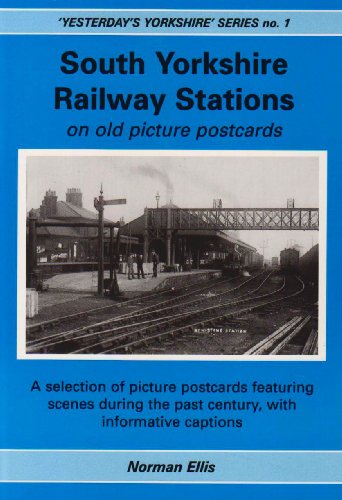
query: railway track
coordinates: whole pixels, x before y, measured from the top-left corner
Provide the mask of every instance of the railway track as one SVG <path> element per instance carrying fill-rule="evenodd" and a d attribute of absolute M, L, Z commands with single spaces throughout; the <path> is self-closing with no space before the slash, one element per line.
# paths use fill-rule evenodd
<path fill-rule="evenodd" d="M 208 318 L 202 318 L 177 328 L 172 328 L 157 334 L 144 336 L 140 338 L 119 345 L 111 349 L 101 351 L 101 354 L 109 354 L 121 352 L 134 352 L 141 346 L 147 347 L 152 344 L 158 342 L 161 344 L 164 338 L 174 339 L 180 335 L 193 334 L 196 328 L 211 327 L 213 328 L 222 322 L 248 313 L 266 307 L 274 306 L 281 301 L 292 299 L 304 291 L 304 284 L 300 278 L 296 278 L 300 283 L 300 289 L 292 293 L 283 295 L 277 299 L 269 298 L 284 291 L 285 287 L 285 283 L 279 288 L 273 291 L 263 295 L 251 298 L 253 302 L 245 307 L 238 307 L 230 311 L 212 315 Z M 248 301 L 248 299 L 244 299 L 240 301 L 236 301 L 237 304 Z"/>
<path fill-rule="evenodd" d="M 208 327 L 214 328 L 237 318 L 242 318 L 254 311 L 262 311 L 266 314 L 277 311 L 281 303 L 294 304 L 291 300 L 303 293 L 305 285 L 299 277 L 295 277 L 296 289 L 288 285 L 285 280 L 277 285 L 276 280 L 271 280 L 272 273 L 263 272 L 249 278 L 229 289 L 225 289 L 232 280 L 218 280 L 208 285 L 189 290 L 184 294 L 144 306 L 139 309 L 82 327 L 29 341 L 27 347 L 27 353 L 67 353 L 76 355 L 91 354 L 147 353 L 159 351 L 165 352 L 165 345 L 170 352 L 170 346 L 199 338 L 196 329 Z M 250 356 L 280 354 L 297 335 L 309 328 L 312 318 L 308 313 L 299 313 L 286 322 L 265 338 L 242 353 Z M 301 354 L 317 354 L 317 331 L 313 327 L 302 350 Z M 263 293 L 259 293 L 266 285 L 269 289 Z"/>
<path fill-rule="evenodd" d="M 246 296 L 257 292 L 269 278 L 271 274 L 259 273 L 234 287 L 220 291 L 220 289 L 224 284 L 225 288 L 233 279 L 216 282 L 192 291 L 186 294 L 161 301 L 136 311 L 112 317 L 106 320 L 40 338 L 31 340 L 27 342 L 27 352 L 49 352 L 59 349 L 65 350 L 67 342 L 79 342 L 83 343 L 88 341 L 92 338 L 96 338 L 96 335 L 107 336 L 113 333 L 123 333 L 132 328 L 138 326 L 145 328 L 149 326 L 154 326 L 162 321 L 172 321 L 184 316 L 185 310 L 189 315 L 193 315 L 202 310 L 201 304 L 220 303 L 229 295 L 233 293 L 237 293 L 241 289 L 252 283 L 260 281 L 256 287 L 247 291 Z M 215 293 L 209 294 L 203 292 L 207 292 L 216 287 Z M 179 313 L 180 308 L 184 311 Z"/>
<path fill-rule="evenodd" d="M 213 280 L 208 284 L 204 285 L 201 283 L 195 283 L 186 287 L 178 288 L 173 287 L 161 291 L 149 293 L 143 296 L 106 305 L 67 315 L 61 316 L 48 320 L 32 324 L 27 326 L 26 330 L 28 338 L 34 334 L 34 333 L 48 331 L 59 325 L 79 320 L 81 318 L 86 318 L 92 315 L 108 312 L 112 310 L 118 310 L 122 308 L 131 306 L 136 304 L 138 299 L 141 304 L 145 304 L 171 293 L 174 294 L 178 294 L 179 301 L 185 295 L 190 296 L 199 292 L 200 291 L 206 291 L 218 286 L 223 285 L 238 278 L 237 276 L 230 279 L 223 277 Z M 164 301 L 162 299 L 160 303 L 161 305 Z"/>
<path fill-rule="evenodd" d="M 306 316 L 296 316 L 279 328 L 274 332 L 245 352 L 246 355 L 262 355 L 266 354 L 270 355 L 281 354 L 281 352 L 303 329 L 307 325 L 311 319 L 311 314 Z M 308 355 L 312 349 L 308 349 Z"/>

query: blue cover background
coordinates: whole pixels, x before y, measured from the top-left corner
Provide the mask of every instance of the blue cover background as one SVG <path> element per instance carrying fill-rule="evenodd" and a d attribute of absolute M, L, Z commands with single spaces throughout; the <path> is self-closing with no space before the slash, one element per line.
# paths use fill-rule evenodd
<path fill-rule="evenodd" d="M 284 0 L 275 2 L 274 0 L 263 0 L 262 3 L 258 0 L 217 0 L 211 3 L 206 0 L 182 0 L 166 1 L 162 3 L 158 0 L 150 0 L 146 1 L 136 0 L 100 0 L 95 3 L 94 0 L 30 0 L 30 3 L 24 0 L 1 0 L 0 5 L 1 8 L 33 8 L 56 9 L 84 8 L 95 9 L 105 8 L 108 9 L 179 9 L 231 9 L 242 10 L 240 9 L 286 10 L 290 9 L 295 10 L 337 10 L 341 8 L 340 0 L 329 0 L 325 2 L 321 0 L 310 0 L 310 2 L 303 0 Z"/>
<path fill-rule="evenodd" d="M 0 38 L 0 107 L 3 118 L 0 127 L 1 145 L 1 195 L 3 211 L 4 239 L 0 255 L 3 261 L 1 298 L 2 332 L 0 339 L 0 363 L 1 405 L 0 448 L 138 449 L 341 449 L 341 338 L 339 326 L 339 281 L 341 277 L 339 242 L 340 221 L 339 200 L 341 181 L 340 97 L 342 72 L 340 68 L 341 38 L 283 37 L 234 38 L 130 37 L 17 36 Z M 95 124 L 108 122 L 112 118 L 117 121 L 189 124 L 210 123 L 218 125 L 233 123 L 267 124 L 273 122 L 284 126 L 283 137 L 275 139 L 213 139 L 199 144 L 190 139 L 163 140 L 159 139 L 135 140 L 133 147 L 137 149 L 185 149 L 328 150 L 327 361 L 314 363 L 304 362 L 208 362 L 16 361 L 16 282 L 17 152 L 19 148 L 130 149 L 133 145 L 124 139 L 68 138 L 65 133 L 66 124 L 73 122 Z M 103 430 L 96 428 L 96 416 L 86 412 L 47 415 L 45 396 L 34 397 L 28 390 L 34 378 L 44 381 L 76 380 L 106 381 L 137 380 L 167 382 L 220 382 L 224 381 L 297 382 L 314 383 L 317 391 L 313 398 L 301 399 L 297 413 L 262 414 L 245 418 L 246 424 L 242 429 L 179 432 L 175 430 Z M 156 49 L 165 51 L 175 50 L 181 54 L 195 57 L 205 49 L 220 57 L 238 50 L 245 54 L 254 51 L 269 57 L 286 57 L 290 66 L 286 77 L 250 77 L 245 81 L 238 77 L 158 77 L 157 92 L 168 92 L 168 105 L 157 118 L 148 112 L 123 113 L 54 111 L 53 106 L 53 88 L 65 85 L 80 90 L 102 85 L 113 91 L 156 92 L 156 79 L 149 70 L 145 76 L 115 77 L 64 76 L 59 70 L 59 55 L 65 50 L 75 50 L 85 55 L 109 55 L 134 50 L 148 61 Z M 187 85 L 216 92 L 241 86 L 247 91 L 288 91 L 294 94 L 296 106 L 292 112 L 249 112 L 245 113 L 177 112 L 170 98 L 176 89 Z M 157 491 L 174 495 L 184 490 L 199 497 L 209 494 L 209 486 L 128 486 L 116 485 L 116 493 L 127 498 L 144 495 L 153 499 Z M 20 498 L 19 491 L 27 498 L 44 498 L 48 488 L 43 485 L 31 486 L 8 485 L 0 489 L 6 498 Z M 54 486 L 54 493 L 68 498 L 74 488 L 85 497 L 112 492 L 111 486 L 60 486 Z M 269 491 L 279 496 L 286 488 L 314 498 L 311 487 L 259 487 L 258 491 L 265 498 Z M 250 496 L 254 487 L 231 487 L 229 492 Z M 218 499 L 227 488 L 214 486 Z M 329 486 L 332 497 L 334 488 Z"/>
<path fill-rule="evenodd" d="M 62 498 L 66 500 L 72 500 L 76 498 L 92 499 L 97 498 L 106 498 L 122 500 L 134 500 L 141 498 L 150 500 L 173 499 L 179 496 L 194 499 L 205 499 L 213 495 L 216 500 L 226 500 L 229 496 L 232 500 L 239 499 L 247 499 L 251 498 L 269 500 L 286 500 L 290 499 L 297 500 L 307 499 L 314 500 L 320 500 L 324 494 L 329 498 L 340 499 L 340 486 L 336 485 L 257 485 L 197 485 L 191 484 L 185 485 L 161 484 L 99 484 L 55 484 L 51 485 L 43 484 L 6 484 L 0 486 L 0 498 L 14 500 L 32 500 L 48 498 L 52 500 L 58 500 Z"/>

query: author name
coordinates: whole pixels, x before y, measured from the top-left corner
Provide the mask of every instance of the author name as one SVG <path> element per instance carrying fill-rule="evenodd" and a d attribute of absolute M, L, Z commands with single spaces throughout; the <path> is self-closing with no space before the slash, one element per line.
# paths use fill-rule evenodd
<path fill-rule="evenodd" d="M 127 472 L 140 473 L 177 473 L 181 472 L 194 473 L 213 473 L 215 470 L 215 464 L 211 463 L 207 460 L 197 461 L 190 461 L 186 464 L 176 463 L 169 464 L 161 463 L 149 463 L 149 464 L 131 460 L 128 464 Z"/>

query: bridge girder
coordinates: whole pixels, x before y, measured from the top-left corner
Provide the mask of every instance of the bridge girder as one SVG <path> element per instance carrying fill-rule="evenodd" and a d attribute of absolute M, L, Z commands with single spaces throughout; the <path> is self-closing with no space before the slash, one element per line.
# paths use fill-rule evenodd
<path fill-rule="evenodd" d="M 147 226 L 156 230 L 193 230 L 197 229 L 222 230 L 319 230 L 319 208 L 313 208 L 207 208 L 162 208 L 154 209 L 148 208 L 146 213 L 147 219 Z"/>

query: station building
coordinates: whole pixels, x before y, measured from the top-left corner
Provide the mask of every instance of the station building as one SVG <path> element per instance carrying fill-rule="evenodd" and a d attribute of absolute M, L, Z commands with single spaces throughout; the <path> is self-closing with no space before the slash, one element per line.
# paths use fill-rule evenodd
<path fill-rule="evenodd" d="M 83 207 L 82 193 L 79 188 L 68 188 L 64 200 L 59 200 L 56 192 L 50 189 L 46 192 L 39 208 L 33 209 L 29 212 L 29 217 L 34 217 L 39 220 L 47 222 L 67 222 L 75 223 L 74 227 L 57 227 L 51 226 L 37 227 L 36 235 L 37 247 L 37 263 L 64 262 L 97 262 L 98 242 L 97 236 L 98 232 L 97 227 L 77 227 L 77 224 L 85 222 L 96 223 L 98 219 L 98 213 L 87 209 Z M 134 251 L 138 243 L 137 238 L 131 238 L 129 242 L 125 235 L 120 238 L 120 249 L 123 253 L 126 252 L 126 247 L 131 247 Z M 104 236 L 105 258 L 109 258 L 109 229 L 106 227 Z M 114 222 L 104 218 L 104 222 L 110 223 Z M 115 229 L 115 238 L 117 233 Z"/>
<path fill-rule="evenodd" d="M 157 252 L 160 262 L 165 264 L 166 268 L 176 267 L 185 270 L 205 268 L 217 268 L 222 261 L 244 266 L 253 265 L 259 256 L 255 248 L 239 239 L 230 231 L 204 228 L 175 230 L 161 229 L 160 222 L 169 216 L 172 209 L 178 207 L 170 202 L 160 208 L 158 218 L 147 221 L 147 208 L 142 215 L 120 227 L 120 237 L 117 239 L 117 228 L 114 233 L 115 243 L 121 261 L 126 261 L 129 253 L 143 253 L 145 262 L 151 262 L 151 255 L 153 250 Z M 78 188 L 68 188 L 64 200 L 59 200 L 56 192 L 50 189 L 46 192 L 39 208 L 30 210 L 29 216 L 45 222 L 63 222 L 74 223 L 73 227 L 37 226 L 36 232 L 37 254 L 37 264 L 50 272 L 59 265 L 59 272 L 79 271 L 96 269 L 98 257 L 98 227 L 77 227 L 78 223 L 88 222 L 97 223 L 99 213 L 83 208 L 82 191 Z M 104 238 L 104 249 L 105 265 L 109 263 L 109 229 L 105 227 Z M 107 218 L 103 222 L 112 223 Z"/>
<path fill-rule="evenodd" d="M 137 238 L 143 250 L 145 262 L 151 262 L 151 254 L 153 250 L 159 255 L 159 260 L 169 266 L 179 265 L 183 268 L 191 267 L 196 269 L 214 267 L 216 262 L 227 259 L 232 262 L 238 262 L 245 266 L 251 263 L 257 253 L 255 248 L 235 237 L 231 232 L 213 229 L 187 229 L 174 231 L 162 228 L 160 220 L 169 218 L 168 212 L 178 207 L 171 202 L 157 210 L 159 220 L 150 221 L 147 216 L 148 208 L 142 215 L 126 224 L 120 229 L 121 233 L 129 238 Z"/>

